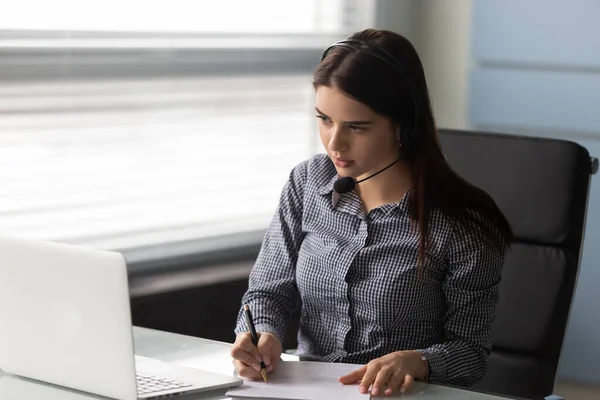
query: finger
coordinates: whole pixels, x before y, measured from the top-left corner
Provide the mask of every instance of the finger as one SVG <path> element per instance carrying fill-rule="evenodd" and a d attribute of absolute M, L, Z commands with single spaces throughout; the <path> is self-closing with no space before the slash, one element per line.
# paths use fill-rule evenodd
<path fill-rule="evenodd" d="M 246 347 L 248 343 L 252 344 L 252 338 L 250 333 L 246 332 L 242 332 L 237 335 L 236 338 L 234 345 L 236 345 L 239 347 Z"/>
<path fill-rule="evenodd" d="M 271 349 L 270 355 L 270 359 L 271 363 L 267 367 L 268 372 L 271 372 L 277 369 L 278 365 L 280 361 L 281 354 L 281 350 L 273 349 Z"/>
<path fill-rule="evenodd" d="M 414 379 L 412 375 L 406 375 L 404 381 L 404 382 L 401 388 L 401 393 L 405 393 L 411 389 L 413 385 Z"/>
<path fill-rule="evenodd" d="M 241 347 L 234 346 L 231 351 L 231 355 L 233 359 L 240 361 L 249 366 L 258 362 L 255 357 L 248 352 L 240 348 Z"/>
<path fill-rule="evenodd" d="M 389 379 L 387 384 L 387 388 L 384 395 L 388 396 L 396 392 L 401 385 L 405 382 L 405 376 L 403 373 L 399 372 L 395 372 Z"/>
<path fill-rule="evenodd" d="M 261 358 L 257 348 L 253 343 L 250 333 L 240 333 L 236 339 L 236 345 L 242 350 L 252 355 L 256 361 L 260 362 Z"/>
<path fill-rule="evenodd" d="M 242 368 L 238 374 L 245 379 L 255 381 L 262 381 L 263 379 L 261 374 L 250 367 L 245 366 L 247 367 L 242 367 Z"/>
<path fill-rule="evenodd" d="M 259 363 L 263 361 L 262 357 L 257 347 L 253 347 L 249 352 L 254 358 L 256 361 L 257 362 Z"/>
<path fill-rule="evenodd" d="M 257 380 L 262 379 L 262 377 L 259 372 L 254 369 L 251 367 L 237 360 L 234 360 L 234 364 L 235 368 L 238 373 L 239 376 L 244 378 L 246 379 Z"/>
<path fill-rule="evenodd" d="M 371 393 L 376 396 L 380 395 L 383 391 L 386 385 L 393 374 L 394 373 L 393 369 L 389 368 L 382 368 L 377 374 L 373 386 Z"/>
<path fill-rule="evenodd" d="M 271 364 L 266 364 L 266 360 L 265 363 L 266 367 L 267 365 L 267 372 L 272 372 L 276 370 L 279 363 L 280 362 L 281 350 L 277 348 L 273 347 L 269 350 L 269 351 L 268 355 L 270 363 Z"/>
<path fill-rule="evenodd" d="M 346 375 L 339 378 L 339 381 L 344 384 L 352 384 L 360 381 L 363 377 L 367 369 L 367 366 L 364 366 L 359 369 L 353 371 Z"/>
<path fill-rule="evenodd" d="M 261 358 L 258 350 L 256 346 L 250 341 L 242 341 L 238 346 L 244 351 L 250 354 L 254 357 L 256 361 L 260 362 Z"/>
<path fill-rule="evenodd" d="M 379 366 L 375 364 L 368 364 L 366 372 L 363 377 L 359 389 L 361 393 L 367 393 L 369 389 L 374 382 L 376 377 L 380 370 Z"/>
<path fill-rule="evenodd" d="M 261 356 L 262 360 L 266 366 L 270 366 L 272 362 L 272 358 L 273 354 L 272 353 L 278 345 L 278 341 L 273 335 L 269 334 L 263 334 L 260 338 L 258 344 L 258 351 Z"/>

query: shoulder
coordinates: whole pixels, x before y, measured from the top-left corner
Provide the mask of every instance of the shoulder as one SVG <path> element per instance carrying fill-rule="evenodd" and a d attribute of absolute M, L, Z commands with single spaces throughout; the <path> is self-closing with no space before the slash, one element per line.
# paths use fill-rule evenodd
<path fill-rule="evenodd" d="M 507 243 L 501 231 L 491 218 L 483 213 L 472 209 L 466 209 L 461 218 L 452 218 L 453 227 L 452 238 L 450 248 L 450 253 L 463 259 L 474 258 L 479 258 L 481 263 L 484 259 L 488 263 L 501 266 L 506 254 L 507 247 Z"/>
<path fill-rule="evenodd" d="M 305 188 L 308 190 L 318 188 L 330 182 L 333 176 L 337 174 L 334 165 L 326 154 L 317 154 L 300 162 L 293 167 L 290 173 L 290 181 L 295 186 Z"/>

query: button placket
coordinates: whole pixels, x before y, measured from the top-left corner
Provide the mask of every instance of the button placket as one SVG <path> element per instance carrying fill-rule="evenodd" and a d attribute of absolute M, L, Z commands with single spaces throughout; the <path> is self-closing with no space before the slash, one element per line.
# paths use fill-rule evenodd
<path fill-rule="evenodd" d="M 346 338 L 351 329 L 351 322 L 349 312 L 350 304 L 349 304 L 347 275 L 354 264 L 361 251 L 365 246 L 368 239 L 368 224 L 365 218 L 360 218 L 354 239 L 352 240 L 351 251 L 346 261 L 344 271 L 340 271 L 337 297 L 338 301 L 336 309 L 340 323 L 337 338 L 339 348 L 345 348 Z"/>

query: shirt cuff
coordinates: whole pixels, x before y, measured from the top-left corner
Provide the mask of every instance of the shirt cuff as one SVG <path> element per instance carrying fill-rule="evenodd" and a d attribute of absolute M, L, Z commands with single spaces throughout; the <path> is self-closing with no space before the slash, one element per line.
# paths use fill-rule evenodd
<path fill-rule="evenodd" d="M 257 333 L 265 332 L 272 333 L 283 345 L 284 333 L 275 327 L 270 324 L 262 323 L 258 323 L 260 324 L 255 324 L 255 329 Z M 244 320 L 236 327 L 235 332 L 237 334 L 244 332 L 250 332 L 249 328 Z"/>
<path fill-rule="evenodd" d="M 277 337 L 282 345 L 283 343 L 283 336 L 285 335 L 276 328 L 268 324 L 257 324 L 256 323 L 255 328 L 257 332 L 267 332 L 271 333 Z"/>
<path fill-rule="evenodd" d="M 427 381 L 434 382 L 442 382 L 445 380 L 446 372 L 446 363 L 444 359 L 444 356 L 441 352 L 430 349 L 421 349 L 423 350 L 418 350 L 425 358 L 427 362 L 429 370 L 428 377 Z"/>

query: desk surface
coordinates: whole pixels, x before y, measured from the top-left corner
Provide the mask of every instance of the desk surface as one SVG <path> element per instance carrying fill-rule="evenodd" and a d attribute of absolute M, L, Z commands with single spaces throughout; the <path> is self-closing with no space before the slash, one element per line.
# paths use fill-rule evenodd
<path fill-rule="evenodd" d="M 158 331 L 134 327 L 134 338 L 136 354 L 182 365 L 230 375 L 234 373 L 233 367 L 230 356 L 230 344 Z M 3 379 L 8 379 L 0 372 L 0 398 L 10 400 L 52 400 L 56 399 L 67 400 L 88 400 L 94 397 L 77 394 L 41 384 L 26 382 L 21 382 L 22 393 L 9 393 L 13 397 L 9 399 L 7 393 L 2 393 L 3 387 L 9 387 L 1 384 Z M 402 396 L 402 398 L 418 398 L 424 400 L 506 400 L 505 396 L 501 397 L 430 384 L 425 388 L 423 393 L 412 396 Z M 224 391 L 195 396 L 194 399 L 211 400 L 226 399 Z"/>

